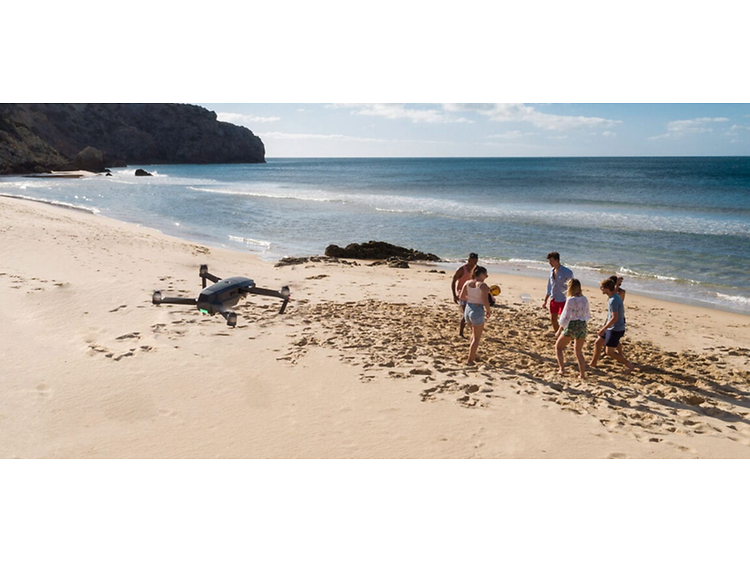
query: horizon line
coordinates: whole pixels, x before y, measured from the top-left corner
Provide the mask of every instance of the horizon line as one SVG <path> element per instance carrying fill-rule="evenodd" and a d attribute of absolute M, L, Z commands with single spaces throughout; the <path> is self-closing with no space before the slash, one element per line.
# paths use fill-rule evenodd
<path fill-rule="evenodd" d="M 392 159 L 396 158 L 405 159 L 499 159 L 524 158 L 528 159 L 533 158 L 750 158 L 750 154 L 738 154 L 736 155 L 609 155 L 605 156 L 599 155 L 584 156 L 576 155 L 567 156 L 529 155 L 503 156 L 294 156 L 290 155 L 286 156 L 270 156 L 266 155 L 265 159 L 272 158 L 311 158 L 323 159 L 327 158 L 350 159 Z"/>

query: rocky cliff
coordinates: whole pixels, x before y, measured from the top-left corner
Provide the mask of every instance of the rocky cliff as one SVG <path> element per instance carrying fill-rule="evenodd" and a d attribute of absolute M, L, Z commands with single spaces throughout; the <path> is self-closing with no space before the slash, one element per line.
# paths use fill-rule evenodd
<path fill-rule="evenodd" d="M 218 121 L 215 113 L 204 108 L 185 104 L 96 104 L 92 103 L 72 104 L 7 104 L 0 104 L 0 174 L 48 171 L 52 169 L 74 169 L 74 159 L 85 149 L 94 148 L 103 154 L 102 166 L 112 167 L 131 163 L 146 164 L 171 163 L 265 163 L 265 148 L 260 138 L 244 127 Z"/>

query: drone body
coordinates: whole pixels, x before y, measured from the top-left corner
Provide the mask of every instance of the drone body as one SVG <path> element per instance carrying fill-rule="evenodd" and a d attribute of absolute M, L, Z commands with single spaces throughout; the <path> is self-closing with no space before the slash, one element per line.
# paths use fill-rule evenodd
<path fill-rule="evenodd" d="M 203 289 L 197 299 L 192 299 L 172 297 L 163 297 L 160 291 L 154 291 L 151 302 L 156 305 L 167 304 L 194 305 L 202 312 L 212 316 L 218 313 L 225 317 L 229 326 L 236 326 L 237 314 L 230 309 L 238 304 L 240 300 L 249 294 L 255 294 L 283 299 L 279 314 L 283 314 L 288 303 L 290 294 L 289 289 L 286 285 L 279 291 L 256 287 L 255 282 L 251 279 L 243 277 L 233 277 L 225 279 L 221 279 L 209 273 L 207 265 L 201 265 L 199 275 L 202 280 Z M 207 280 L 213 281 L 213 285 L 207 287 Z"/>

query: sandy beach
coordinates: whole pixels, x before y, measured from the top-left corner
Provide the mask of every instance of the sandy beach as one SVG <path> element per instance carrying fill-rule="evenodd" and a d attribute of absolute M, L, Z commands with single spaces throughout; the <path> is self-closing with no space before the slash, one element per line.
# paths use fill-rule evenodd
<path fill-rule="evenodd" d="M 0 304 L 4 313 L 0 339 L 1 369 L 0 458 L 750 458 L 750 317 L 628 295 L 625 354 L 641 367 L 629 377 L 607 357 L 586 381 L 557 375 L 552 333 L 543 308 L 544 280 L 506 275 L 489 279 L 503 288 L 479 349 L 480 361 L 474 368 L 464 366 L 469 341 L 457 335 L 458 312 L 450 297 L 450 273 L 430 265 L 400 270 L 358 262 L 311 262 L 278 268 L 249 254 L 191 243 L 145 228 L 78 211 L 18 199 L 0 198 Z M 293 299 L 284 315 L 278 315 L 278 300 L 252 296 L 237 307 L 238 327 L 230 329 L 222 317 L 202 316 L 196 308 L 150 304 L 153 290 L 190 298 L 200 292 L 199 265 L 205 263 L 218 277 L 245 276 L 272 290 L 289 284 Z M 592 307 L 592 327 L 600 327 L 606 316 L 605 299 L 595 287 L 584 287 Z M 589 359 L 594 338 L 590 336 L 584 349 Z M 521 293 L 534 295 L 533 303 L 522 303 Z"/>

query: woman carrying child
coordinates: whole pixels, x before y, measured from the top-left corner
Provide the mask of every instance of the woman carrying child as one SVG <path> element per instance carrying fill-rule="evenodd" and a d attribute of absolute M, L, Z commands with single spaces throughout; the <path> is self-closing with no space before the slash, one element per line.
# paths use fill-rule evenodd
<path fill-rule="evenodd" d="M 466 324 L 470 326 L 472 331 L 469 354 L 467 365 L 472 366 L 475 360 L 479 343 L 484 327 L 485 319 L 490 317 L 492 313 L 489 301 L 489 286 L 484 282 L 488 276 L 486 268 L 478 266 L 473 268 L 471 280 L 466 282 L 463 286 L 459 297 L 461 301 L 466 301 L 466 305 L 464 313 Z"/>

